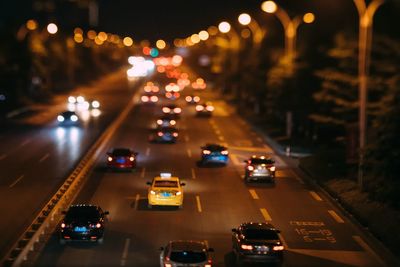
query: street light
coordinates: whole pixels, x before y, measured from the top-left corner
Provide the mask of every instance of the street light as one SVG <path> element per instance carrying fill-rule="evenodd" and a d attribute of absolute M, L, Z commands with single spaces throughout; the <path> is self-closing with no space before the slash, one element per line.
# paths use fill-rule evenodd
<path fill-rule="evenodd" d="M 47 26 L 47 30 L 50 34 L 54 34 L 57 33 L 58 29 L 57 25 L 54 23 L 49 23 Z"/>
<path fill-rule="evenodd" d="M 358 176 L 358 185 L 361 190 L 363 189 L 363 169 L 366 139 L 367 116 L 366 112 L 367 98 L 367 84 L 369 68 L 369 62 L 372 37 L 372 33 L 373 17 L 376 11 L 384 2 L 383 0 L 374 0 L 367 6 L 364 0 L 353 0 L 356 6 L 359 16 L 359 23 L 358 66 L 359 92 L 359 153 Z"/>
<path fill-rule="evenodd" d="M 241 25 L 249 27 L 253 37 L 253 43 L 256 47 L 257 48 L 259 47 L 265 35 L 265 30 L 260 27 L 256 20 L 252 19 L 252 18 L 249 14 L 245 13 L 243 13 L 238 16 L 238 21 Z"/>
<path fill-rule="evenodd" d="M 285 36 L 285 45 L 286 57 L 289 63 L 292 63 L 294 57 L 296 52 L 296 40 L 297 30 L 299 26 L 302 22 L 307 23 L 311 23 L 315 20 L 315 16 L 311 13 L 307 13 L 302 16 L 297 16 L 291 19 L 286 11 L 280 7 L 273 1 L 266 1 L 262 3 L 261 8 L 264 12 L 268 13 L 275 14 L 282 24 L 284 28 Z"/>
<path fill-rule="evenodd" d="M 228 22 L 224 21 L 220 23 L 219 22 L 218 28 L 221 33 L 228 33 L 230 31 L 231 27 L 231 26 Z"/>

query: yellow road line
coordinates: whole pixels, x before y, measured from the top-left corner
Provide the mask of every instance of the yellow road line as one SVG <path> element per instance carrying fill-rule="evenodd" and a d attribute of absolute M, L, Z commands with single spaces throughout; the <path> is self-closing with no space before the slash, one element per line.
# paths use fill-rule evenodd
<path fill-rule="evenodd" d="M 141 173 L 141 178 L 144 178 L 145 176 L 145 169 L 146 171 L 145 167 L 143 167 Z"/>
<path fill-rule="evenodd" d="M 196 176 L 194 168 L 191 168 L 192 179 L 196 179 Z"/>
<path fill-rule="evenodd" d="M 140 196 L 138 193 L 135 198 L 134 210 L 137 210 L 138 209 L 139 199 L 140 201 Z"/>
<path fill-rule="evenodd" d="M 24 175 L 19 176 L 16 180 L 16 181 L 13 182 L 9 187 L 10 188 L 14 187 L 20 180 L 24 178 Z"/>
<path fill-rule="evenodd" d="M 200 200 L 200 197 L 198 196 L 196 196 L 196 200 L 198 211 L 199 212 L 201 213 L 202 212 L 202 208 Z"/>
<path fill-rule="evenodd" d="M 238 160 L 237 155 L 233 154 L 231 154 L 230 157 L 231 161 L 235 164 L 233 165 L 241 165 L 240 161 Z"/>
<path fill-rule="evenodd" d="M 223 136 L 219 135 L 218 138 L 221 142 L 224 142 L 225 140 Z"/>
<path fill-rule="evenodd" d="M 259 198 L 255 190 L 253 189 L 249 189 L 249 192 L 253 198 L 254 199 L 256 200 L 259 199 Z"/>
<path fill-rule="evenodd" d="M 339 223 L 344 223 L 344 221 L 336 212 L 332 210 L 328 210 L 328 212 L 335 220 L 336 221 Z"/>
<path fill-rule="evenodd" d="M 309 191 L 309 192 L 313 198 L 317 201 L 322 201 L 321 197 L 315 192 L 313 191 Z"/>
<path fill-rule="evenodd" d="M 387 266 L 384 263 L 384 262 L 379 255 L 377 255 L 367 243 L 359 236 L 352 236 L 352 237 L 365 251 L 371 255 L 379 262 L 381 266 Z"/>
<path fill-rule="evenodd" d="M 190 149 L 187 149 L 187 153 L 189 158 L 191 158 L 192 154 Z"/>
<path fill-rule="evenodd" d="M 265 220 L 269 222 L 270 221 L 272 221 L 272 219 L 269 214 L 265 208 L 260 208 L 260 210 Z"/>

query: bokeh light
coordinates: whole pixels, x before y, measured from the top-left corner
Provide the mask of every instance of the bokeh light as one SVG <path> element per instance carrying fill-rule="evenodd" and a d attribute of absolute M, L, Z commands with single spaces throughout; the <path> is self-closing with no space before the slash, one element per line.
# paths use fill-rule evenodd
<path fill-rule="evenodd" d="M 261 8 L 264 12 L 271 13 L 272 13 L 276 12 L 277 8 L 278 8 L 276 4 L 274 3 L 276 2 L 270 1 L 266 1 L 262 3 Z"/>
<path fill-rule="evenodd" d="M 239 15 L 238 19 L 239 23 L 243 25 L 248 25 L 249 23 L 250 25 L 251 19 L 250 15 L 246 13 L 243 13 Z"/>
<path fill-rule="evenodd" d="M 218 25 L 218 27 L 219 31 L 223 33 L 228 33 L 230 31 L 231 27 L 231 26 L 228 22 L 224 21 L 222 22 Z"/>
<path fill-rule="evenodd" d="M 37 29 L 38 24 L 37 23 L 35 20 L 31 19 L 26 22 L 26 26 L 28 30 L 33 30 Z"/>
<path fill-rule="evenodd" d="M 50 34 L 54 34 L 57 33 L 58 29 L 57 25 L 54 23 L 49 23 L 47 26 L 47 30 Z"/>
<path fill-rule="evenodd" d="M 123 44 L 127 47 L 129 47 L 133 45 L 133 41 L 132 38 L 128 37 L 124 37 L 126 38 L 123 38 Z"/>
<path fill-rule="evenodd" d="M 306 23 L 310 23 L 314 22 L 315 18 L 314 14 L 312 13 L 306 13 L 303 17 L 303 21 Z"/>

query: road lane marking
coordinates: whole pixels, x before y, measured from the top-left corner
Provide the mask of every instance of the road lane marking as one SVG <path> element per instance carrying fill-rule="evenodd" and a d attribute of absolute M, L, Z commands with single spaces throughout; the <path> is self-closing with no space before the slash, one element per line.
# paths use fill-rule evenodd
<path fill-rule="evenodd" d="M 272 221 L 272 219 L 269 214 L 265 208 L 260 208 L 260 210 L 265 220 L 269 222 L 270 221 Z"/>
<path fill-rule="evenodd" d="M 120 265 L 121 266 L 125 266 L 128 254 L 129 247 L 130 243 L 130 238 L 127 238 L 125 241 L 124 247 L 121 260 Z"/>
<path fill-rule="evenodd" d="M 336 221 L 339 223 L 344 223 L 344 220 L 333 210 L 328 210 L 328 212 L 335 220 Z"/>
<path fill-rule="evenodd" d="M 22 175 L 16 179 L 17 180 L 13 182 L 9 187 L 10 188 L 14 187 L 20 180 L 24 178 L 24 175 Z"/>
<path fill-rule="evenodd" d="M 200 200 L 200 197 L 198 196 L 196 196 L 196 200 L 198 212 L 202 213 L 200 212 L 202 212 L 202 208 Z"/>
<path fill-rule="evenodd" d="M 259 198 L 255 190 L 253 189 L 249 189 L 249 192 L 253 198 L 254 199 L 256 200 L 259 199 Z"/>
<path fill-rule="evenodd" d="M 376 261 L 377 261 L 383 266 L 385 266 L 384 262 L 372 249 L 360 236 L 352 236 L 353 239 L 368 253 L 374 257 Z"/>
<path fill-rule="evenodd" d="M 8 155 L 4 154 L 0 156 L 0 160 L 2 160 L 6 158 L 7 156 Z"/>
<path fill-rule="evenodd" d="M 40 163 L 47 159 L 49 157 L 49 153 L 45 154 L 39 161 Z"/>
<path fill-rule="evenodd" d="M 192 154 L 190 149 L 187 149 L 187 153 L 189 158 L 191 158 Z"/>
<path fill-rule="evenodd" d="M 242 165 L 238 159 L 239 158 L 235 155 L 237 154 L 232 154 L 231 153 L 230 158 L 234 164 L 235 165 Z"/>
<path fill-rule="evenodd" d="M 144 178 L 145 176 L 145 169 L 146 171 L 145 167 L 143 167 L 141 173 L 141 178 Z"/>
<path fill-rule="evenodd" d="M 184 140 L 187 142 L 189 142 L 189 136 L 187 135 L 185 135 Z"/>
<path fill-rule="evenodd" d="M 322 201 L 322 199 L 317 193 L 313 191 L 309 191 L 309 192 L 313 198 L 317 201 Z"/>
<path fill-rule="evenodd" d="M 224 142 L 225 140 L 223 136 L 219 135 L 218 138 L 221 142 Z"/>
<path fill-rule="evenodd" d="M 215 132 L 217 135 L 221 135 L 221 131 L 219 130 L 215 130 Z"/>
<path fill-rule="evenodd" d="M 32 141 L 31 139 L 27 139 L 22 143 L 21 143 L 20 147 L 24 146 L 28 144 Z"/>
<path fill-rule="evenodd" d="M 283 245 L 285 249 L 289 249 L 289 247 L 286 241 L 283 237 L 281 233 L 278 233 L 278 235 L 280 239 L 281 240 Z"/>
<path fill-rule="evenodd" d="M 300 184 L 304 184 L 304 181 L 296 174 L 297 173 L 292 170 L 288 170 L 290 171 L 290 174 L 291 172 L 293 176 Z"/>
<path fill-rule="evenodd" d="M 194 168 L 191 168 L 192 179 L 196 179 L 196 176 Z"/>
<path fill-rule="evenodd" d="M 151 148 L 147 147 L 145 155 L 148 156 L 150 155 L 150 149 Z"/>
<path fill-rule="evenodd" d="M 138 206 L 140 198 L 140 194 L 137 194 L 135 198 L 134 210 L 137 210 L 138 208 Z"/>

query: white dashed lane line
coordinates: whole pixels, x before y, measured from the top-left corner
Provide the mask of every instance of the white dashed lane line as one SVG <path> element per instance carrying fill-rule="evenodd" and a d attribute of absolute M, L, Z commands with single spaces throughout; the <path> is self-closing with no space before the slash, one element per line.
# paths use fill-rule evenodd
<path fill-rule="evenodd" d="M 328 210 L 328 213 L 333 217 L 336 222 L 340 223 L 344 223 L 344 221 L 336 212 L 332 210 Z"/>
<path fill-rule="evenodd" d="M 187 153 L 189 158 L 193 157 L 192 156 L 191 150 L 189 149 L 187 149 Z"/>
<path fill-rule="evenodd" d="M 194 168 L 191 168 L 192 179 L 196 179 L 196 176 Z"/>
<path fill-rule="evenodd" d="M 18 182 L 24 178 L 24 175 L 19 176 L 12 184 L 10 184 L 9 188 L 11 188 L 15 186 Z"/>
<path fill-rule="evenodd" d="M 39 161 L 40 163 L 44 161 L 50 156 L 49 153 L 45 154 Z"/>
<path fill-rule="evenodd" d="M 202 208 L 200 198 L 199 196 L 196 196 L 196 200 L 198 212 L 202 213 L 200 212 L 202 212 Z"/>
<path fill-rule="evenodd" d="M 146 171 L 145 167 L 143 167 L 141 173 L 141 178 L 144 178 L 145 176 L 145 171 Z"/>
<path fill-rule="evenodd" d="M 140 194 L 137 194 L 135 198 L 134 209 L 135 210 L 139 209 L 138 208 L 139 203 L 140 199 Z"/>
<path fill-rule="evenodd" d="M 24 146 L 28 144 L 33 140 L 29 139 L 26 139 L 25 141 L 20 144 L 20 147 Z"/>
<path fill-rule="evenodd" d="M 310 195 L 317 201 L 322 201 L 322 199 L 317 193 L 313 191 L 309 191 Z"/>
<path fill-rule="evenodd" d="M 188 135 L 185 135 L 184 139 L 186 142 L 190 142 L 188 141 L 190 140 Z"/>
<path fill-rule="evenodd" d="M 148 147 L 146 150 L 145 156 L 146 154 L 147 158 L 150 154 L 151 149 Z"/>
<path fill-rule="evenodd" d="M 130 242 L 130 238 L 127 238 L 125 241 L 124 247 L 121 259 L 120 266 L 125 266 L 126 264 L 126 262 L 128 254 Z"/>

